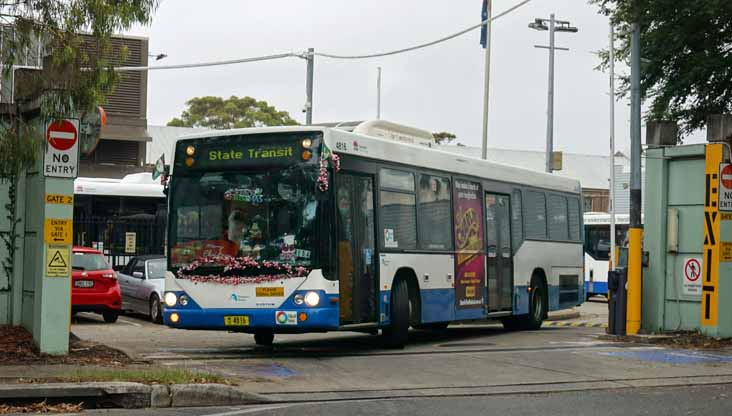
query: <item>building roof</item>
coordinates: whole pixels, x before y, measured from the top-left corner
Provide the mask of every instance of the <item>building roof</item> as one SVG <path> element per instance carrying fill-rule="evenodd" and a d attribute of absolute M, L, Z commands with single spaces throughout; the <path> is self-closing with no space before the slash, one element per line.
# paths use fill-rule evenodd
<path fill-rule="evenodd" d="M 161 154 L 165 154 L 165 158 L 166 164 L 172 162 L 173 150 L 174 146 L 177 139 L 183 136 L 210 131 L 210 129 L 202 128 L 175 127 L 165 126 L 159 126 L 147 125 L 147 131 L 152 140 L 147 142 L 146 157 L 145 164 L 154 164 L 159 158 Z"/>
<path fill-rule="evenodd" d="M 554 173 L 556 175 L 579 180 L 583 189 L 609 189 L 609 156 L 581 154 L 563 152 L 562 170 Z M 543 172 L 545 168 L 545 153 L 540 151 L 488 148 L 487 160 L 495 162 Z M 482 152 L 480 147 L 448 145 L 440 145 L 436 148 L 445 151 L 480 158 Z M 621 153 L 617 153 L 614 165 L 629 166 L 630 160 Z"/>

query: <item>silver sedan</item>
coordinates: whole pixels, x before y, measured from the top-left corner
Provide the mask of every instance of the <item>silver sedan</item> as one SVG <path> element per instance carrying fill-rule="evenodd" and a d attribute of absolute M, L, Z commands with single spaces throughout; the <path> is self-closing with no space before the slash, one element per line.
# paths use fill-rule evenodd
<path fill-rule="evenodd" d="M 161 301 L 163 297 L 165 274 L 167 266 L 167 260 L 159 254 L 133 257 L 126 266 L 117 273 L 122 296 L 122 309 L 149 315 L 153 322 L 162 324 L 162 306 Z"/>

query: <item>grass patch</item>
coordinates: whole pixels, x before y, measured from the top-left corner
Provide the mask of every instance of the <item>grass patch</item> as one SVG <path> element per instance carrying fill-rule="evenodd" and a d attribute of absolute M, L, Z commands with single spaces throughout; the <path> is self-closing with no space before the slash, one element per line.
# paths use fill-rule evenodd
<path fill-rule="evenodd" d="M 70 374 L 46 379 L 37 379 L 23 380 L 35 383 L 44 382 L 107 382 L 117 381 L 136 382 L 146 384 L 221 384 L 234 385 L 234 383 L 218 375 L 209 373 L 177 368 L 153 368 L 149 369 L 80 369 Z"/>

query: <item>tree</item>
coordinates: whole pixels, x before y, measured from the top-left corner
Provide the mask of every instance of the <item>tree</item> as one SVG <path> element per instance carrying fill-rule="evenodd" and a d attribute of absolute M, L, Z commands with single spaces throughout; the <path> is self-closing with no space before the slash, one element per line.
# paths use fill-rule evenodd
<path fill-rule="evenodd" d="M 180 127 L 200 127 L 216 129 L 225 129 L 269 126 L 298 125 L 297 121 L 291 118 L 287 111 L 279 111 L 265 101 L 259 101 L 251 97 L 246 96 L 240 98 L 235 96 L 225 99 L 220 97 L 206 96 L 192 98 L 186 102 L 188 109 L 183 111 L 180 118 L 174 118 L 166 125 Z"/>
<path fill-rule="evenodd" d="M 113 68 L 111 56 L 125 56 L 126 50 L 113 50 L 111 35 L 125 30 L 137 24 L 148 24 L 158 4 L 158 0 L 121 0 L 113 1 L 91 0 L 36 0 L 32 1 L 0 0 L 0 29 L 3 35 L 0 53 L 3 75 L 9 78 L 15 70 L 15 99 L 13 103 L 4 103 L 0 108 L 0 182 L 8 184 L 7 218 L 10 231 L 0 234 L 0 238 L 5 245 L 7 255 L 2 261 L 3 271 L 10 277 L 13 272 L 13 258 L 17 249 L 17 228 L 21 220 L 17 215 L 18 181 L 24 170 L 34 165 L 39 154 L 43 136 L 34 122 L 69 117 L 77 117 L 95 109 L 113 89 L 118 77 Z M 21 65 L 28 54 L 40 50 L 44 52 L 43 70 L 34 70 L 28 77 L 17 71 L 13 65 Z M 28 116 L 28 109 L 41 109 Z M 8 284 L 0 290 L 9 290 Z"/>
<path fill-rule="evenodd" d="M 619 39 L 616 49 L 616 59 L 620 61 L 627 60 L 630 54 L 630 24 L 636 20 L 640 23 L 642 64 L 641 77 L 641 96 L 648 104 L 647 118 L 657 120 L 678 120 L 681 124 L 681 135 L 687 135 L 695 130 L 705 126 L 707 115 L 732 112 L 732 7 L 732 2 L 728 0 L 701 0 L 689 1 L 667 0 L 590 0 L 591 4 L 598 5 L 601 13 L 610 16 Z M 624 96 L 629 93 L 629 77 L 624 75 L 621 79 L 619 95 Z M 606 67 L 608 63 L 608 51 L 602 51 L 600 68 Z"/>
<path fill-rule="evenodd" d="M 443 131 L 441 132 L 437 132 L 433 133 L 433 135 L 434 139 L 437 144 L 448 144 L 457 138 L 455 134 L 449 132 Z"/>

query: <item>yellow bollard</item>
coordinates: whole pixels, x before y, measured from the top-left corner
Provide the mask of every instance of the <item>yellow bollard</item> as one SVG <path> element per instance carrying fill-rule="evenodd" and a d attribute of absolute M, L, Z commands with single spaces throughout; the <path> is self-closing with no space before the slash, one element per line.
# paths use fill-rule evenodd
<path fill-rule="evenodd" d="M 628 335 L 633 335 L 638 333 L 640 329 L 641 315 L 641 286 L 642 264 L 642 240 L 643 230 L 640 228 L 629 228 L 629 235 L 628 262 L 627 289 L 627 306 L 626 331 Z"/>

